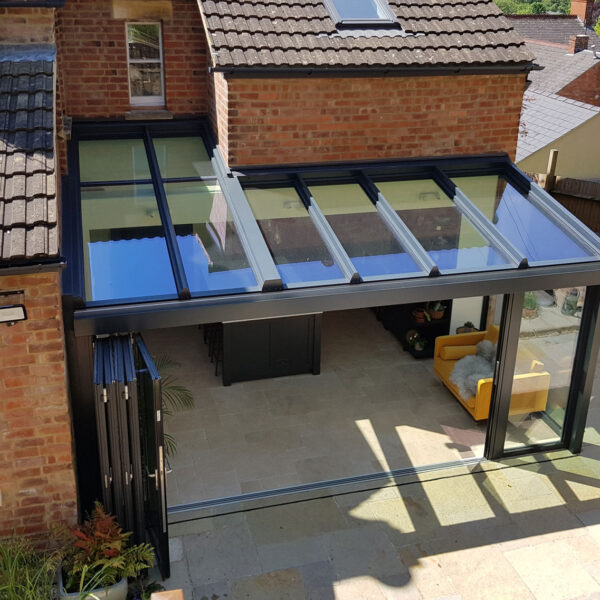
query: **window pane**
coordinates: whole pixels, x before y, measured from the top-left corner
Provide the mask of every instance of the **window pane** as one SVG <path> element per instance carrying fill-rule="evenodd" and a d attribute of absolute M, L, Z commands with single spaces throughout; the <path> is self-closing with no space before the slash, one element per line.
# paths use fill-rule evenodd
<path fill-rule="evenodd" d="M 214 172 L 202 138 L 198 137 L 160 138 L 154 138 L 154 145 L 162 178 L 214 176 Z"/>
<path fill-rule="evenodd" d="M 129 66 L 131 93 L 131 97 L 142 97 L 155 96 L 160 97 L 163 95 L 162 88 L 161 65 L 157 63 L 144 64 L 134 63 Z"/>
<path fill-rule="evenodd" d="M 239 239 L 224 196 L 218 184 L 206 184 L 199 182 L 195 183 L 167 183 L 165 187 L 169 207 L 190 290 L 193 294 L 202 295 L 213 293 L 256 290 L 257 284 Z"/>
<path fill-rule="evenodd" d="M 410 256 L 404 250 L 381 219 L 375 208 L 360 186 L 356 184 L 344 184 L 340 185 L 312 185 L 309 189 L 361 276 L 378 276 L 408 274 L 412 273 L 417 274 L 421 272 Z"/>
<path fill-rule="evenodd" d="M 425 249 L 441 271 L 457 269 L 462 271 L 479 270 L 487 266 L 506 265 L 507 261 L 492 247 L 460 212 L 453 203 L 433 180 L 415 180 L 413 181 L 378 182 L 377 186 L 387 200 Z"/>
<path fill-rule="evenodd" d="M 139 59 L 160 59 L 160 30 L 158 24 L 128 24 L 127 30 L 129 53 L 129 58 L 134 60 Z"/>
<path fill-rule="evenodd" d="M 117 140 L 103 140 L 79 141 L 80 182 L 101 181 L 127 181 L 143 179 L 151 179 L 148 161 L 143 141 L 139 139 L 121 139 Z"/>
<path fill-rule="evenodd" d="M 505 447 L 512 448 L 560 440 L 565 416 L 577 338 L 580 329 L 581 317 L 585 295 L 585 288 L 572 288 L 530 291 L 525 293 L 510 407 Z"/>
<path fill-rule="evenodd" d="M 494 175 L 475 177 L 457 177 L 453 179 L 457 186 L 493 221 L 500 232 L 532 263 L 551 260 L 586 258 L 590 254 L 574 242 L 566 233 L 543 214 L 503 178 Z"/>
<path fill-rule="evenodd" d="M 176 287 L 152 184 L 86 188 L 81 188 L 81 200 L 86 298 L 91 301 L 176 297 Z"/>
<path fill-rule="evenodd" d="M 376 0 L 333 0 L 334 4 L 342 19 L 356 19 L 360 20 L 381 19 L 388 19 L 389 15 L 384 11 Z"/>
<path fill-rule="evenodd" d="M 306 209 L 293 188 L 256 189 L 246 188 L 245 193 L 284 283 L 289 284 L 293 283 L 342 279 L 343 275 L 315 229 Z"/>

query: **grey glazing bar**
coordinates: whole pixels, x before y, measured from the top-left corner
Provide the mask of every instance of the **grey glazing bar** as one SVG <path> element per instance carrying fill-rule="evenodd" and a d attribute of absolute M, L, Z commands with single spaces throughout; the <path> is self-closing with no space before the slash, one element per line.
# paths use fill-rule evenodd
<path fill-rule="evenodd" d="M 218 149 L 214 147 L 211 161 L 236 227 L 239 238 L 249 263 L 254 273 L 257 282 L 263 291 L 283 290 L 283 283 L 279 273 L 253 213 L 249 205 L 238 178 L 231 175 L 227 169 Z"/>
<path fill-rule="evenodd" d="M 529 193 L 526 198 L 539 210 L 578 244 L 588 251 L 594 256 L 600 255 L 600 238 L 580 221 L 569 211 L 545 191 L 536 183 L 532 181 Z"/>
<path fill-rule="evenodd" d="M 145 127 L 144 134 L 144 142 L 152 178 L 152 182 L 161 219 L 168 251 L 178 295 L 180 299 L 189 299 L 191 296 L 175 232 L 171 217 L 163 184 L 161 180 L 160 171 L 152 139 L 149 130 Z"/>
<path fill-rule="evenodd" d="M 312 196 L 308 188 L 300 176 L 296 174 L 291 177 L 295 188 L 307 210 L 311 219 L 321 238 L 345 277 L 349 283 L 359 283 L 361 278 L 354 265 L 334 232 L 315 199 Z"/>
<path fill-rule="evenodd" d="M 391 206 L 373 182 L 365 173 L 361 171 L 357 175 L 359 183 L 375 206 L 381 218 L 405 251 L 410 255 L 420 269 L 431 276 L 436 276 L 440 274 L 439 269 L 426 251 L 408 227 Z"/>
<path fill-rule="evenodd" d="M 520 268 L 524 268 L 528 266 L 527 258 L 505 237 L 485 215 L 450 179 L 447 175 L 437 168 L 433 168 L 432 172 L 434 180 L 451 199 L 459 211 L 474 227 L 494 248 L 514 265 Z M 449 193 L 452 188 L 454 192 L 453 196 Z"/>

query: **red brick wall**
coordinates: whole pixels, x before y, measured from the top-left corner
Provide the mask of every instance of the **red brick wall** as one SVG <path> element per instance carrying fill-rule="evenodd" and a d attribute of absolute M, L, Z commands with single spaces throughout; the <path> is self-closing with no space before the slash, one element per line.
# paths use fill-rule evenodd
<path fill-rule="evenodd" d="M 59 68 L 65 113 L 75 118 L 118 118 L 130 111 L 125 30 L 125 20 L 112 18 L 112 0 L 68 0 L 64 8 L 57 10 L 57 39 Z M 205 114 L 207 110 L 207 47 L 198 7 L 194 0 L 172 0 L 173 17 L 162 21 L 165 74 L 166 109 L 178 115 Z"/>
<path fill-rule="evenodd" d="M 77 507 L 72 454 L 72 441 L 66 381 L 64 340 L 61 308 L 60 277 L 58 273 L 15 276 L 0 276 L 0 290 L 23 290 L 28 319 L 10 327 L 0 323 L 0 488 L 3 503 L 0 507 L 0 538 L 14 534 L 37 535 L 46 532 L 50 524 L 62 521 L 75 522 Z"/>
<path fill-rule="evenodd" d="M 560 90 L 557 94 L 582 102 L 596 106 L 600 106 L 600 63 L 598 63 L 584 73 L 579 77 Z"/>
<path fill-rule="evenodd" d="M 230 165 L 244 165 L 364 160 L 409 157 L 484 153 L 506 151 L 514 159 L 525 79 L 525 74 L 491 75 L 371 78 L 285 78 L 261 79 L 228 77 L 227 81 L 228 137 L 218 132 Z M 218 104 L 218 113 L 224 109 Z"/>
<path fill-rule="evenodd" d="M 229 113 L 227 104 L 228 100 L 228 83 L 225 77 L 222 73 L 216 72 L 210 79 L 210 91 L 209 95 L 210 101 L 210 118 L 212 126 L 224 156 L 227 156 L 228 150 L 228 123 Z"/>
<path fill-rule="evenodd" d="M 54 32 L 54 9 L 46 8 L 0 8 L 0 43 L 46 43 L 55 41 Z"/>

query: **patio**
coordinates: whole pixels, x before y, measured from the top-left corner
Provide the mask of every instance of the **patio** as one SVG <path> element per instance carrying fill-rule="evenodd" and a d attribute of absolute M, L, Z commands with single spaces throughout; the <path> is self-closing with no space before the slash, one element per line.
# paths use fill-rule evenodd
<path fill-rule="evenodd" d="M 326 313 L 323 318 L 322 370 L 320 375 L 302 375 L 243 382 L 224 387 L 209 360 L 201 331 L 195 327 L 147 331 L 144 337 L 153 355 L 165 354 L 180 364 L 173 371 L 179 383 L 194 391 L 195 409 L 178 412 L 166 419 L 165 428 L 177 441 L 178 453 L 169 459 L 173 471 L 168 476 L 167 495 L 170 506 L 379 472 L 441 463 L 482 456 L 487 422 L 475 422 L 433 373 L 433 359 L 415 360 L 376 319 L 372 311 L 364 309 Z M 540 419 L 520 417 L 509 424 L 509 435 L 514 443 L 523 443 L 530 434 L 537 440 L 555 437 L 553 431 Z M 548 351 L 544 357 L 547 362 L 566 343 L 574 343 L 575 333 L 559 334 L 555 331 L 541 342 Z M 540 339 L 526 342 L 540 345 Z"/>

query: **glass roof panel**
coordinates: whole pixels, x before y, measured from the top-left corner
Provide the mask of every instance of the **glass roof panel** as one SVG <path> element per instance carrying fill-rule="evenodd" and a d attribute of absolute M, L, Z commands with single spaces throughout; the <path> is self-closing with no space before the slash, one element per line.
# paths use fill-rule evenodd
<path fill-rule="evenodd" d="M 285 188 L 246 188 L 244 191 L 283 281 L 287 286 L 300 283 L 345 281 L 341 272 L 314 226 L 305 207 L 294 188 Z"/>
<path fill-rule="evenodd" d="M 371 20 L 390 19 L 390 14 L 383 7 L 380 1 L 376 0 L 332 0 L 332 1 L 342 20 Z"/>
<path fill-rule="evenodd" d="M 79 141 L 80 182 L 119 181 L 129 181 L 151 179 L 150 171 L 143 140 L 139 139 L 114 139 L 109 140 Z"/>
<path fill-rule="evenodd" d="M 85 285 L 85 293 L 87 301 L 115 301 L 120 300 L 177 298 L 177 291 L 152 184 L 104 186 L 81 188 L 81 204 Z"/>
<path fill-rule="evenodd" d="M 187 137 L 153 138 L 153 142 L 162 179 L 173 178 L 204 177 L 215 175 L 210 159 L 203 141 L 200 136 Z"/>
<path fill-rule="evenodd" d="M 543 214 L 519 192 L 502 177 L 495 175 L 471 177 L 456 177 L 452 180 L 488 218 L 493 221 L 499 231 L 526 257 L 530 263 L 586 258 L 592 255 L 588 251 L 582 248 L 562 229 Z"/>
<path fill-rule="evenodd" d="M 358 184 L 309 185 L 310 191 L 359 273 L 363 277 L 374 277 L 397 276 L 422 273 L 411 257 L 402 247 L 381 219 L 376 209 L 363 190 Z"/>
<path fill-rule="evenodd" d="M 409 181 L 397 181 L 377 182 L 376 185 L 389 203 L 427 252 L 441 272 L 452 270 L 464 271 L 484 270 L 488 267 L 504 265 L 509 266 L 509 262 L 493 248 L 490 244 L 460 212 L 451 200 L 433 180 L 411 180 Z"/>
<path fill-rule="evenodd" d="M 256 291 L 257 283 L 240 241 L 225 198 L 217 182 L 192 182 L 188 183 L 169 183 L 165 184 L 168 205 L 175 231 L 190 291 L 194 295 L 205 295 L 251 291 Z"/>

